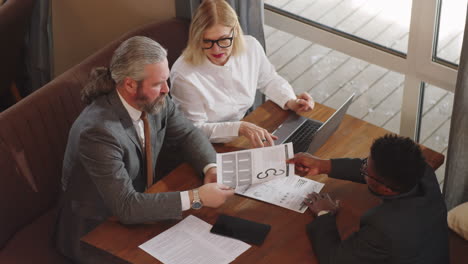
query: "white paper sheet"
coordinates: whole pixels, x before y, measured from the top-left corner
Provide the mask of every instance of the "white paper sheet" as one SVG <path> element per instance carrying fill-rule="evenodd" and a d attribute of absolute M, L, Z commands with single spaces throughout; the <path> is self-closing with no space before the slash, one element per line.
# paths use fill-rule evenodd
<path fill-rule="evenodd" d="M 294 175 L 294 164 L 286 164 L 286 160 L 294 156 L 292 143 L 285 144 L 269 147 L 245 150 L 226 153 L 217 154 L 217 166 L 218 168 L 217 181 L 233 188 L 244 187 L 244 188 L 256 183 L 266 182 L 275 179 Z"/>
<path fill-rule="evenodd" d="M 248 188 L 244 190 L 240 189 L 236 189 L 236 193 L 259 200 L 263 201 L 282 207 L 298 212 L 303 213 L 306 211 L 307 207 L 303 202 L 304 198 L 310 193 L 315 192 L 319 193 L 325 184 L 302 177 L 295 175 L 286 178 L 282 178 L 258 184 L 252 185 Z"/>
<path fill-rule="evenodd" d="M 208 264 L 222 264 L 231 262 L 250 247 L 250 245 L 238 240 L 210 233 L 211 225 L 192 215 L 189 215 L 183 220 L 171 228 L 139 246 L 140 248 L 160 261 L 167 264 L 197 264 L 201 263 Z"/>

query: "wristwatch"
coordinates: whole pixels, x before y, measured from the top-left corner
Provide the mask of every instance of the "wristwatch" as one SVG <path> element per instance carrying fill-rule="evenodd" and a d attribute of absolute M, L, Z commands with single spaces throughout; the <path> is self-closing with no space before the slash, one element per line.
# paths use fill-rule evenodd
<path fill-rule="evenodd" d="M 203 206 L 203 204 L 200 199 L 199 195 L 198 188 L 192 190 L 193 196 L 193 200 L 191 204 L 191 208 L 197 210 L 202 208 Z"/>

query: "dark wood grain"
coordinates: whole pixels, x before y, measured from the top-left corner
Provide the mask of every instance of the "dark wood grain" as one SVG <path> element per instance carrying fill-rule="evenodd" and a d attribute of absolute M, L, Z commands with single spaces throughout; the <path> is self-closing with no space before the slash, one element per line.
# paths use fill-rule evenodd
<path fill-rule="evenodd" d="M 190 210 L 184 213 L 184 217 L 192 214 L 211 224 L 215 222 L 219 214 L 223 213 L 271 225 L 271 230 L 262 246 L 253 246 L 233 262 L 238 263 L 318 263 L 305 233 L 305 226 L 314 219 L 308 210 L 302 214 L 266 203 L 236 195 L 228 200 L 223 206 L 217 209 L 203 208 L 198 211 Z M 82 243 L 86 243 L 131 263 L 161 263 L 143 251 L 138 246 L 176 224 L 177 220 L 137 225 L 121 225 L 116 219 L 111 218 L 82 238 Z M 337 225 L 343 239 L 358 229 L 360 216 L 370 208 L 379 204 L 380 200 L 368 192 L 366 185 L 328 178 L 325 174 L 308 178 L 326 183 L 322 192 L 329 192 L 331 196 L 341 201 L 341 209 L 337 217 Z M 355 157 L 366 157 L 373 140 L 390 132 L 386 130 L 350 116 L 346 116 L 341 126 L 317 152 L 317 156 L 324 158 Z M 190 166 L 183 164 L 149 189 L 149 192 L 181 191 L 197 187 L 202 183 Z M 286 119 L 288 113 L 269 101 L 248 115 L 244 120 L 257 124 L 272 132 Z M 243 137 L 227 144 L 214 144 L 217 152 L 223 152 L 249 148 L 249 142 Z M 304 115 L 324 122 L 335 110 L 317 103 L 315 109 Z M 422 146 L 423 152 L 428 163 L 434 168 L 438 168 L 444 161 L 444 155 Z"/>

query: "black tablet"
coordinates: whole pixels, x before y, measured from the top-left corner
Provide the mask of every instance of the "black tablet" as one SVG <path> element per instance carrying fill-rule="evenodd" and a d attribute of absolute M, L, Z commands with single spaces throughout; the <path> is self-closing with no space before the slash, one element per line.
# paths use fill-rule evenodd
<path fill-rule="evenodd" d="M 210 231 L 212 233 L 213 233 L 233 238 L 238 239 L 250 244 L 260 245 L 262 244 L 271 228 L 272 226 L 236 217 L 225 215 L 220 215 Z"/>

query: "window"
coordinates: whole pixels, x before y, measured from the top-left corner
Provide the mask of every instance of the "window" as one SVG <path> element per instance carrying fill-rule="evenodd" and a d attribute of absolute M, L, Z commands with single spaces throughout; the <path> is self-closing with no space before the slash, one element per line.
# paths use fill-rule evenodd
<path fill-rule="evenodd" d="M 454 93 L 429 84 L 424 84 L 423 100 L 423 104 L 421 116 L 421 122 L 419 138 L 420 143 L 432 149 L 445 155 L 447 155 L 450 125 L 454 98 Z M 436 172 L 437 177 L 440 184 L 443 185 L 443 176 L 445 172 L 445 162 Z"/>
<path fill-rule="evenodd" d="M 297 94 L 304 92 L 310 93 L 317 102 L 336 109 L 353 93 L 356 93 L 355 100 L 348 111 L 349 114 L 381 127 L 385 128 L 395 133 L 399 133 L 400 118 L 403 92 L 404 75 L 347 55 L 337 51 L 292 35 L 288 33 L 266 26 L 266 34 L 267 54 L 280 75 L 289 81 Z"/>
<path fill-rule="evenodd" d="M 278 1 L 266 0 L 265 3 L 286 15 L 297 18 L 317 26 L 320 26 L 345 37 L 356 39 L 374 46 L 380 46 L 387 49 L 403 53 L 406 53 L 407 49 L 411 10 L 411 1 L 405 0 L 302 0 Z"/>
<path fill-rule="evenodd" d="M 457 66 L 460 58 L 465 23 L 468 0 L 445 0 L 441 2 L 439 17 L 439 24 L 437 40 L 436 58 Z"/>
<path fill-rule="evenodd" d="M 394 132 L 417 139 L 425 140 L 424 131 L 425 116 L 421 121 L 419 113 L 421 101 L 430 103 L 434 94 L 430 90 L 434 87 L 448 93 L 454 91 L 459 57 L 468 0 L 288 0 L 265 0 L 265 17 L 267 40 L 267 53 L 280 74 L 288 80 L 298 92 L 309 91 L 318 101 L 333 107 L 339 102 L 340 94 L 358 91 L 359 96 L 349 111 L 356 116 Z M 424 100 L 420 100 L 421 90 L 421 83 L 425 83 Z"/>

